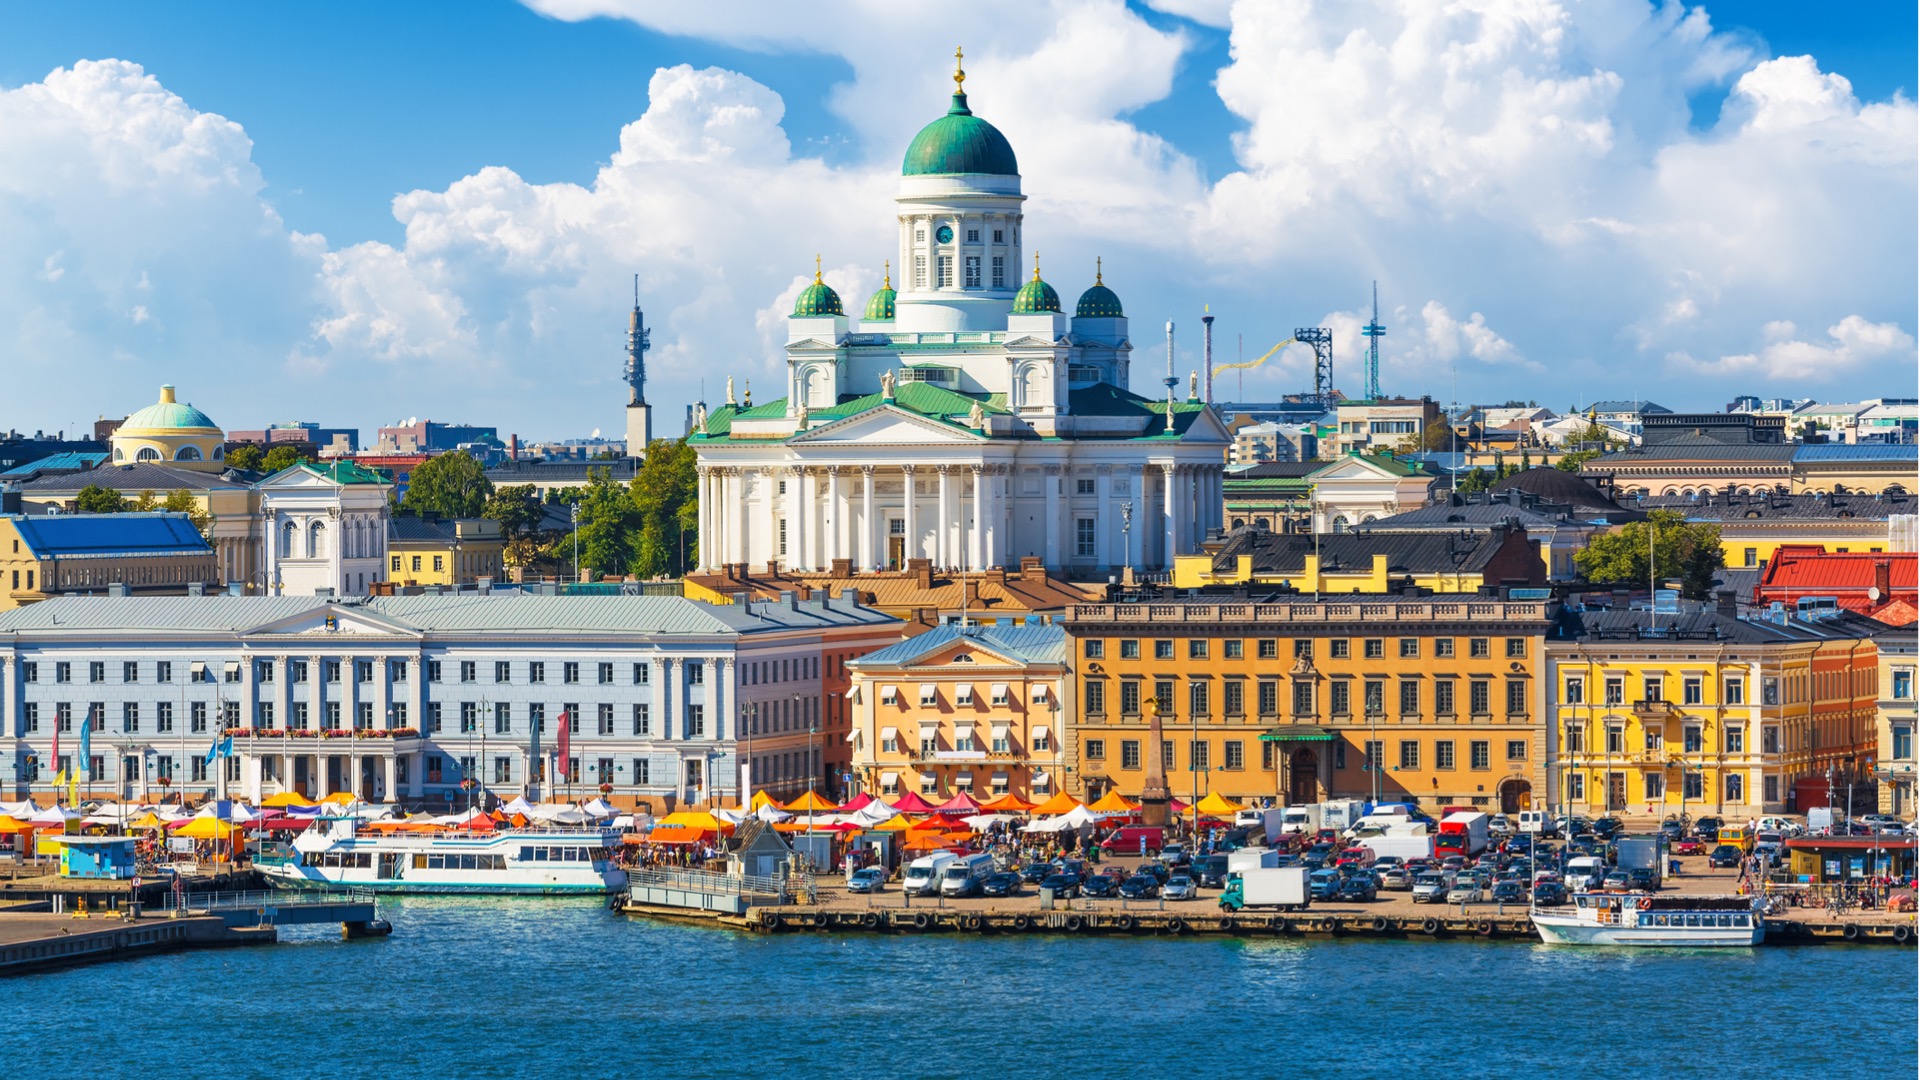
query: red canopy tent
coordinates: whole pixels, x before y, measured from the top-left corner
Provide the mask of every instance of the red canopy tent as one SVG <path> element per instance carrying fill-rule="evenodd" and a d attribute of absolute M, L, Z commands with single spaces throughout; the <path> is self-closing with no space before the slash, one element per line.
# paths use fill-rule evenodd
<path fill-rule="evenodd" d="M 870 794 L 862 792 L 840 806 L 840 813 L 851 813 L 864 808 L 877 800 Z"/>
<path fill-rule="evenodd" d="M 890 804 L 896 810 L 903 813 L 928 813 L 936 809 L 934 805 L 928 802 L 912 791 L 907 791 Z"/>
<path fill-rule="evenodd" d="M 960 791 L 947 801 L 934 808 L 934 812 L 945 815 L 971 815 L 979 813 L 981 809 L 981 804 L 964 791 Z"/>

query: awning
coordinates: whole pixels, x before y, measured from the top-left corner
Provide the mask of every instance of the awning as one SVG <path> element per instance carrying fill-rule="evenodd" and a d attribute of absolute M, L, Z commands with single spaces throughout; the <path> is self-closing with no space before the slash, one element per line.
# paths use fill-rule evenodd
<path fill-rule="evenodd" d="M 994 783 L 999 783 L 1008 782 L 1009 774 L 1006 770 L 992 772 L 991 777 Z"/>
<path fill-rule="evenodd" d="M 1045 703 L 1049 698 L 1050 689 L 1047 685 L 1042 683 L 1032 685 L 1030 696 L 1030 702 L 1035 703 Z"/>
<path fill-rule="evenodd" d="M 1050 778 L 1047 772 L 1043 769 L 1033 769 L 1031 776 L 1031 784 L 1036 787 L 1047 787 L 1050 782 Z"/>
<path fill-rule="evenodd" d="M 240 661 L 230 660 L 225 662 L 224 671 L 228 681 L 236 681 L 240 670 Z"/>
<path fill-rule="evenodd" d="M 1009 698 L 1009 688 L 1008 684 L 1001 683 L 997 684 L 992 684 L 992 704 L 1006 704 Z"/>
<path fill-rule="evenodd" d="M 861 739 L 861 732 L 857 729 L 849 731 L 845 741 L 852 743 L 859 743 Z"/>
<path fill-rule="evenodd" d="M 890 705 L 896 704 L 898 699 L 898 690 L 897 686 L 887 685 L 881 687 L 881 703 Z"/>
<path fill-rule="evenodd" d="M 861 685 L 855 684 L 849 689 L 848 696 L 849 703 L 860 704 L 862 701 Z"/>
<path fill-rule="evenodd" d="M 970 788 L 973 783 L 973 775 L 969 772 L 958 772 L 954 778 L 954 783 L 957 788 Z"/>
<path fill-rule="evenodd" d="M 881 780 L 883 785 L 890 786 L 898 784 L 899 773 L 895 771 L 882 772 Z"/>
<path fill-rule="evenodd" d="M 938 699 L 936 684 L 919 684 L 919 700 L 921 705 L 926 706 L 936 704 Z"/>
<path fill-rule="evenodd" d="M 955 691 L 957 705 L 972 705 L 974 701 L 974 688 L 972 684 L 958 684 Z"/>
<path fill-rule="evenodd" d="M 1326 729 L 1313 725 L 1284 725 L 1267 730 L 1258 738 L 1263 742 L 1329 742 L 1334 740 L 1333 734 Z"/>
<path fill-rule="evenodd" d="M 1036 745 L 1044 744 L 1050 739 L 1050 728 L 1046 725 L 1042 724 L 1033 726 L 1033 738 Z"/>
<path fill-rule="evenodd" d="M 898 736 L 898 730 L 894 727 L 883 727 L 880 732 L 880 737 L 882 744 L 891 741 L 896 740 Z"/>

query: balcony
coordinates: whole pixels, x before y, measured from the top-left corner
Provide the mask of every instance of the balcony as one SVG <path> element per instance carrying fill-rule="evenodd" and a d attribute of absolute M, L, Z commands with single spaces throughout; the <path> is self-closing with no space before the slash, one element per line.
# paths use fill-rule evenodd
<path fill-rule="evenodd" d="M 1638 699 L 1631 704 L 1631 711 L 1635 716 L 1650 719 L 1664 719 L 1680 717 L 1681 712 L 1674 703 L 1661 699 Z"/>

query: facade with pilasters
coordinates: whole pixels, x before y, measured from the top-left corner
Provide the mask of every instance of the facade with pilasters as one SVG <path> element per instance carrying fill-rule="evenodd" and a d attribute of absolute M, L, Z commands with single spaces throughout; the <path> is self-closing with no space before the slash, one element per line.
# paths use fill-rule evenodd
<path fill-rule="evenodd" d="M 1190 553 L 1220 520 L 1222 474 L 1230 435 L 1189 383 L 1185 396 L 1146 397 L 1127 390 L 1133 346 L 1119 299 L 1098 274 L 1069 315 L 1035 263 L 1024 285 L 1021 177 L 1005 136 L 970 112 L 964 92 L 955 92 L 950 110 L 920 133 L 907 150 L 896 208 L 901 291 L 890 276 L 855 320 L 820 275 L 800 295 L 788 324 L 784 397 L 757 405 L 729 379 L 726 403 L 695 420 L 700 492 L 700 569 L 773 564 L 801 570 L 901 568 L 919 558 L 941 569 L 978 570 L 1039 556 L 1049 569 L 1089 573 L 1170 566 L 1174 555 Z"/>

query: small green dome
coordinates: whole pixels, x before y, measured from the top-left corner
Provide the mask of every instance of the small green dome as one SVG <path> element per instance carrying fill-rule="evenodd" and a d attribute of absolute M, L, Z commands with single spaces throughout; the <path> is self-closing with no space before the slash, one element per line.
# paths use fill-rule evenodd
<path fill-rule="evenodd" d="M 1058 294 L 1052 287 L 1041 279 L 1037 252 L 1033 276 L 1016 294 L 1012 308 L 1012 314 L 1019 315 L 1051 312 L 1056 313 L 1061 311 Z"/>
<path fill-rule="evenodd" d="M 1075 318 L 1124 318 L 1122 306 L 1117 294 L 1103 284 L 1103 273 L 1098 258 L 1096 264 L 1096 281 L 1077 301 Z"/>
<path fill-rule="evenodd" d="M 896 291 L 888 284 L 875 292 L 867 303 L 864 317 L 866 321 L 877 322 L 890 322 L 896 318 Z"/>
<path fill-rule="evenodd" d="M 842 303 L 837 293 L 823 282 L 817 256 L 815 280 L 799 294 L 793 313 L 793 317 L 841 316 L 845 314 Z"/>
<path fill-rule="evenodd" d="M 955 92 L 948 113 L 924 127 L 908 145 L 901 172 L 906 176 L 964 174 L 1018 175 L 1017 161 L 1010 143 L 998 129 L 970 113 L 965 92 Z"/>
<path fill-rule="evenodd" d="M 177 402 L 173 386 L 167 385 L 161 387 L 160 400 L 131 414 L 120 426 L 126 433 L 177 430 L 220 431 L 217 425 L 204 413 L 190 405 Z"/>

